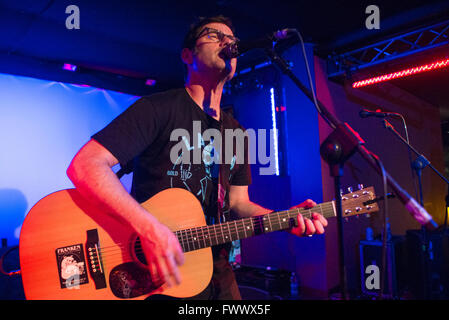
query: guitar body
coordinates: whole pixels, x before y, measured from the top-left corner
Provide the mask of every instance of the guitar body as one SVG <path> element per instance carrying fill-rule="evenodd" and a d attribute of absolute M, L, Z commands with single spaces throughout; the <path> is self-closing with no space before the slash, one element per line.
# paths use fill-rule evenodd
<path fill-rule="evenodd" d="M 123 223 L 102 212 L 83 198 L 76 189 L 68 189 L 53 193 L 40 200 L 28 213 L 21 229 L 19 248 L 21 272 L 26 299 L 61 299 L 65 300 L 82 299 L 143 299 L 154 294 L 161 294 L 176 297 L 191 297 L 205 289 L 212 277 L 213 265 L 211 249 L 205 248 L 184 253 L 186 262 L 179 268 L 183 283 L 170 289 L 152 282 L 150 273 L 140 256 L 135 233 Z M 204 215 L 199 201 L 189 192 L 183 189 L 174 188 L 162 191 L 141 205 L 164 224 L 174 231 L 206 225 Z"/>
<path fill-rule="evenodd" d="M 160 192 L 142 204 L 144 208 L 176 234 L 184 252 L 185 262 L 179 269 L 182 279 L 181 284 L 168 289 L 159 279 L 153 279 L 140 246 L 140 241 L 133 230 L 92 204 L 81 196 L 76 189 L 69 189 L 56 192 L 43 198 L 31 209 L 22 225 L 19 246 L 20 263 L 24 290 L 27 299 L 144 299 L 152 295 L 158 294 L 180 298 L 191 297 L 203 291 L 209 283 L 213 273 L 212 246 L 292 227 L 300 214 L 310 219 L 313 210 L 328 218 L 336 216 L 334 201 L 320 204 L 312 209 L 304 209 L 296 208 L 207 226 L 201 205 L 195 196 L 185 189 L 171 188 Z M 379 211 L 373 187 L 368 187 L 342 196 L 342 207 L 345 217 Z"/>

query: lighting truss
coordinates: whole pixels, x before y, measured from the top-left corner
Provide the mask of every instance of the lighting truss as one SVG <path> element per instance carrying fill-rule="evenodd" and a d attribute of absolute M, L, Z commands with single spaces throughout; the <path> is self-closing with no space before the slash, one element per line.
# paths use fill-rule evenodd
<path fill-rule="evenodd" d="M 354 82 L 352 85 L 353 88 L 359 88 L 364 86 L 371 85 L 377 83 L 391 80 L 408 76 L 416 74 L 446 67 L 449 65 L 449 59 L 443 59 L 435 62 L 418 66 L 379 76 L 373 77 L 358 81 Z"/>
<path fill-rule="evenodd" d="M 331 55 L 328 59 L 328 78 L 340 77 L 344 75 L 350 75 L 362 69 L 380 64 L 385 62 L 390 61 L 428 50 L 444 46 L 449 44 L 449 20 L 393 37 L 383 41 L 341 54 Z"/>

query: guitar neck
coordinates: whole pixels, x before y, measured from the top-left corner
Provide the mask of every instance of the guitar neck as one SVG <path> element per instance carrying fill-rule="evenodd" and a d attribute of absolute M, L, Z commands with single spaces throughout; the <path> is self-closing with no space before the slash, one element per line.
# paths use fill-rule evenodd
<path fill-rule="evenodd" d="M 316 212 L 321 214 L 326 218 L 332 217 L 336 216 L 335 206 L 333 201 L 324 203 L 318 205 L 312 209 L 297 208 L 284 211 L 273 212 L 268 214 L 212 225 L 181 230 L 176 231 L 175 234 L 178 238 L 184 252 L 196 250 L 258 235 L 270 233 L 276 231 L 285 230 L 297 225 L 297 218 L 298 214 L 302 214 L 306 218 L 311 218 L 312 212 Z"/>

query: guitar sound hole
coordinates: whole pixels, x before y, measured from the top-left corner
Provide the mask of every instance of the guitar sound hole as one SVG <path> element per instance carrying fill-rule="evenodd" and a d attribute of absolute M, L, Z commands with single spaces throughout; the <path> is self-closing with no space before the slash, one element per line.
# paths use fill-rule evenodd
<path fill-rule="evenodd" d="M 138 261 L 145 265 L 147 265 L 147 261 L 144 254 L 141 244 L 140 240 L 138 237 L 134 243 L 134 252 L 136 257 Z"/>

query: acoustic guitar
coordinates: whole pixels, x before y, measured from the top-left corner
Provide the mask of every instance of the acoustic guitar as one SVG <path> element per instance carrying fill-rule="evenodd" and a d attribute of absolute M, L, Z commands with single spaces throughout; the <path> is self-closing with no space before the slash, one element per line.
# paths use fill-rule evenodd
<path fill-rule="evenodd" d="M 143 254 L 139 239 L 133 230 L 106 213 L 98 213 L 98 208 L 81 196 L 76 189 L 69 189 L 56 192 L 45 197 L 35 204 L 26 217 L 21 229 L 19 245 L 20 265 L 26 299 L 144 299 L 151 295 L 160 294 L 181 298 L 194 296 L 206 288 L 212 276 L 213 264 L 211 246 L 249 237 L 290 228 L 297 225 L 297 214 L 301 214 L 305 217 L 310 217 L 312 212 L 318 212 L 327 218 L 336 216 L 335 201 L 323 203 L 311 209 L 294 209 L 207 226 L 200 202 L 194 195 L 185 189 L 173 188 L 159 192 L 141 205 L 175 233 L 185 254 L 185 263 L 179 268 L 182 278 L 182 284 L 169 288 L 156 279 L 152 279 Z M 378 211 L 373 188 L 369 187 L 342 196 L 343 217 L 371 213 Z"/>

